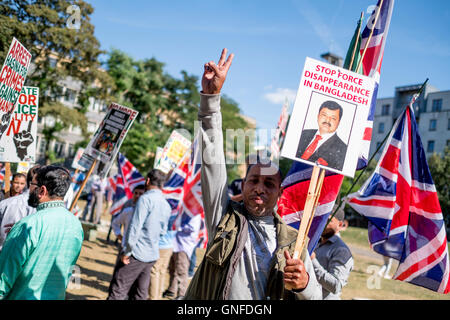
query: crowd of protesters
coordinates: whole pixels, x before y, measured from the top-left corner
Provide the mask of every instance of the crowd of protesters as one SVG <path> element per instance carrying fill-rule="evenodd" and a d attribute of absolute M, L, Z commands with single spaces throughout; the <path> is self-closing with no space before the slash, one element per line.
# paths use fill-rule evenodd
<path fill-rule="evenodd" d="M 276 212 L 276 203 L 282 192 L 281 183 L 283 178 L 280 170 L 275 163 L 256 155 L 246 160 L 247 171 L 243 179 L 227 183 L 220 112 L 220 92 L 233 58 L 224 49 L 218 63 L 208 62 L 204 68 L 199 116 L 201 122 L 200 141 L 203 150 L 209 150 L 208 161 L 202 161 L 202 191 L 204 218 L 199 214 L 177 229 L 173 227 L 174 219 L 171 208 L 162 191 L 168 176 L 155 168 L 148 172 L 144 184 L 134 188 L 132 197 L 111 220 L 111 228 L 119 242 L 117 258 L 107 296 L 108 300 L 207 299 L 255 300 L 282 299 L 338 299 L 353 267 L 353 258 L 349 249 L 338 235 L 344 224 L 343 210 L 332 218 L 323 233 L 317 249 L 310 255 L 305 248 L 299 257 L 293 256 L 297 231 L 287 225 Z M 81 251 L 84 236 L 82 223 L 101 224 L 107 181 L 93 174 L 83 213 L 78 214 L 68 211 L 83 179 L 59 165 L 35 165 L 25 173 L 14 173 L 8 190 L 0 192 L 0 299 L 63 299 L 73 270 Z M 208 242 L 204 257 L 194 272 L 199 234 L 203 222 L 208 232 Z"/>

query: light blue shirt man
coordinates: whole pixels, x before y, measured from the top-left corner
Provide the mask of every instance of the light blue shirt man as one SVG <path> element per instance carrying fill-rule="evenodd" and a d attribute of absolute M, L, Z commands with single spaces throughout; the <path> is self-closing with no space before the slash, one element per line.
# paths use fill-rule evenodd
<path fill-rule="evenodd" d="M 171 212 L 170 205 L 166 200 L 161 190 L 157 189 L 152 189 L 145 192 L 139 199 L 136 205 L 135 212 L 127 231 L 124 250 L 124 255 L 128 256 L 133 255 L 133 257 L 142 262 L 150 262 L 158 260 L 159 256 L 159 247 L 158 245 L 161 235 L 167 232 L 167 227 Z"/>

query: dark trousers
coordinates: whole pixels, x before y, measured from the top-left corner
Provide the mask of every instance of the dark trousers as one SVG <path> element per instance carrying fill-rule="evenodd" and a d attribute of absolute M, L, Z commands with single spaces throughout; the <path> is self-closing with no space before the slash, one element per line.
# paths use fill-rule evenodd
<path fill-rule="evenodd" d="M 109 289 L 109 292 L 107 300 L 148 300 L 148 291 L 150 280 L 150 273 L 152 267 L 156 261 L 148 262 L 142 262 L 136 259 L 132 256 L 130 256 L 130 263 L 127 265 L 123 264 L 119 257 L 118 257 Z"/>

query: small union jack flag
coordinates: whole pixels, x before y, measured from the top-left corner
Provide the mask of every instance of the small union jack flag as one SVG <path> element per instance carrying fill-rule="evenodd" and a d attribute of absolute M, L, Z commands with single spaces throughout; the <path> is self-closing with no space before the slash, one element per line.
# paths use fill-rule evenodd
<path fill-rule="evenodd" d="M 133 197 L 133 189 L 138 185 L 145 184 L 145 179 L 127 158 L 123 154 L 119 153 L 117 158 L 118 160 L 118 172 L 113 178 L 109 178 L 109 187 L 113 190 L 114 194 L 113 199 L 113 205 L 111 206 L 110 213 L 112 215 L 119 213 L 126 201 L 127 201 Z"/>
<path fill-rule="evenodd" d="M 369 240 L 372 248 L 378 253 L 399 260 L 399 265 L 393 279 L 404 281 L 442 293 L 448 293 L 450 288 L 449 279 L 449 261 L 447 245 L 446 228 L 434 183 L 431 176 L 417 127 L 413 109 L 415 97 L 396 122 L 376 168 L 374 172 L 359 191 L 349 196 L 348 201 L 349 205 L 362 215 L 369 219 Z"/>
<path fill-rule="evenodd" d="M 191 147 L 177 166 L 172 173 L 169 179 L 165 185 L 163 191 L 172 208 L 172 213 L 175 217 L 172 228 L 176 230 L 189 222 L 192 217 L 200 214 L 202 218 L 202 226 L 199 235 L 199 240 L 203 249 L 207 243 L 207 236 L 206 227 L 204 221 L 204 214 L 201 187 L 201 173 L 200 150 L 198 143 L 198 139 L 195 139 Z"/>

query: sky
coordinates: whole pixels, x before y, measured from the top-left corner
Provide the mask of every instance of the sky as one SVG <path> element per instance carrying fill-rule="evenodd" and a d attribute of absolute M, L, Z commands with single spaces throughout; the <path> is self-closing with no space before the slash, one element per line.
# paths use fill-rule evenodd
<path fill-rule="evenodd" d="M 237 102 L 242 113 L 255 119 L 259 129 L 271 129 L 276 127 L 283 103 L 287 97 L 292 110 L 306 56 L 320 60 L 320 55 L 330 51 L 344 58 L 361 12 L 365 14 L 364 27 L 377 0 L 282 0 L 278 1 L 258 0 L 181 0 L 151 1 L 87 0 L 95 8 L 90 21 L 95 27 L 95 34 L 103 50 L 120 49 L 136 59 L 155 58 L 165 64 L 165 72 L 180 79 L 182 69 L 201 79 L 204 63 L 218 60 L 223 47 L 236 54 L 221 93 Z M 429 84 L 441 90 L 450 90 L 450 0 L 396 0 L 394 7 L 383 60 L 378 98 L 394 97 L 395 87 L 422 83 L 429 77 Z"/>

